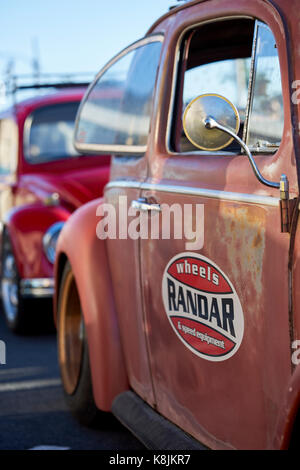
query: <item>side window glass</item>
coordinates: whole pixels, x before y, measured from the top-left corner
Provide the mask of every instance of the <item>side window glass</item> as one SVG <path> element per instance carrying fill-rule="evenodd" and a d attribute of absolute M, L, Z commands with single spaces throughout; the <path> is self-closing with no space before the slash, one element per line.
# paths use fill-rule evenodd
<path fill-rule="evenodd" d="M 37 109 L 30 114 L 26 120 L 24 131 L 24 155 L 27 162 L 31 164 L 38 164 L 63 159 L 70 158 L 78 155 L 73 146 L 73 137 L 75 118 L 79 103 L 77 102 L 69 102 L 42 107 Z"/>
<path fill-rule="evenodd" d="M 283 132 L 284 119 L 283 112 L 283 106 L 282 89 L 279 60 L 275 40 L 271 30 L 264 24 L 257 22 L 257 29 L 253 78 L 252 98 L 250 102 L 249 119 L 247 143 L 253 151 L 274 151 L 279 147 Z"/>
<path fill-rule="evenodd" d="M 84 101 L 79 112 L 77 120 L 77 127 L 75 133 L 75 145 L 78 150 L 111 151 L 129 152 L 142 151 L 146 149 L 152 106 L 152 100 L 161 49 L 161 41 L 155 40 L 136 47 L 124 54 L 100 75 Z"/>
<path fill-rule="evenodd" d="M 16 171 L 17 163 L 17 151 L 18 133 L 17 126 L 13 120 L 9 119 L 3 119 L 0 123 L 0 175 L 6 175 L 14 173 Z"/>
<path fill-rule="evenodd" d="M 213 92 L 224 96 L 235 104 L 240 113 L 242 118 L 245 118 L 245 111 L 247 102 L 249 73 L 250 67 L 250 57 L 243 59 L 228 59 L 214 62 L 196 67 L 186 71 L 184 79 L 184 85 L 183 96 L 184 108 L 193 99 L 199 95 Z M 202 79 L 206 76 L 206 80 Z"/>

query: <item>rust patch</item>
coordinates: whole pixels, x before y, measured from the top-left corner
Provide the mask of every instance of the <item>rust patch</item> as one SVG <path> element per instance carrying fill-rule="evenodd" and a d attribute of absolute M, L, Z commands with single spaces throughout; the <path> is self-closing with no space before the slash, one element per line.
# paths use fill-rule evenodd
<path fill-rule="evenodd" d="M 254 296 L 258 300 L 262 293 L 262 275 L 263 259 L 265 247 L 265 209 L 255 206 L 239 206 L 227 203 L 219 205 L 219 211 L 222 216 L 217 218 L 217 225 L 218 239 L 224 255 L 229 263 L 232 279 L 237 285 L 244 286 L 244 295 Z"/>
<path fill-rule="evenodd" d="M 258 233 L 255 237 L 253 241 L 253 248 L 257 248 L 262 242 L 262 237 L 260 233 Z"/>

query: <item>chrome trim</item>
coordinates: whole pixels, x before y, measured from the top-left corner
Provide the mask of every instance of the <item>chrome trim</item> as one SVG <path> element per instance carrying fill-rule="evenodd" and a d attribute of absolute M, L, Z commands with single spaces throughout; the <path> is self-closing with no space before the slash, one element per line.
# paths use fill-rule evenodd
<path fill-rule="evenodd" d="M 218 129 L 224 132 L 230 136 L 238 142 L 245 152 L 247 156 L 254 173 L 259 182 L 267 186 L 279 189 L 280 187 L 280 182 L 274 182 L 268 180 L 263 177 L 258 168 L 249 148 L 237 135 L 228 128 L 225 127 L 220 124 L 211 117 L 206 117 L 204 124 L 207 129 Z M 284 176 L 286 179 L 286 175 L 281 175 L 281 181 Z"/>
<path fill-rule="evenodd" d="M 160 204 L 149 203 L 146 198 L 140 198 L 137 200 L 133 200 L 131 203 L 131 207 L 139 211 L 143 211 L 145 212 L 150 211 L 161 212 L 161 209 Z"/>
<path fill-rule="evenodd" d="M 219 190 L 212 190 L 208 189 L 175 185 L 170 185 L 154 183 L 127 181 L 122 180 L 120 181 L 112 181 L 107 184 L 105 190 L 108 190 L 114 188 L 122 188 L 139 189 L 145 191 L 154 191 L 187 195 L 197 196 L 220 200 L 241 202 L 254 204 L 258 204 L 267 206 L 278 207 L 280 199 L 275 197 L 252 194 L 231 192 Z"/>
<path fill-rule="evenodd" d="M 143 183 L 139 181 L 121 180 L 115 180 L 108 182 L 105 187 L 105 191 L 108 189 L 114 188 L 118 188 L 120 189 L 124 188 L 137 189 L 141 189 Z"/>
<path fill-rule="evenodd" d="M 106 153 L 113 153 L 136 154 L 145 153 L 147 149 L 147 145 L 143 146 L 110 145 L 92 144 L 82 144 L 76 141 L 75 137 L 77 134 L 79 118 L 81 111 L 87 100 L 91 91 L 98 80 L 110 67 L 128 53 L 138 48 L 153 42 L 159 42 L 163 43 L 164 39 L 164 33 L 154 33 L 136 41 L 125 48 L 111 59 L 97 74 L 88 87 L 82 99 L 77 112 L 74 129 L 73 138 L 73 144 L 76 150 L 82 152 L 86 150 L 97 153 L 101 152 Z M 160 64 L 159 62 L 157 70 L 159 69 Z"/>
<path fill-rule="evenodd" d="M 20 284 L 20 292 L 22 297 L 39 298 L 48 298 L 53 296 L 54 292 L 54 279 L 50 278 L 35 278 L 33 279 L 21 279 Z"/>
<path fill-rule="evenodd" d="M 249 74 L 248 93 L 247 99 L 245 119 L 244 124 L 242 140 L 247 144 L 248 138 L 248 130 L 250 111 L 252 107 L 254 87 L 254 72 L 256 68 L 257 62 L 257 56 L 256 52 L 257 46 L 258 24 L 258 20 L 255 20 L 255 24 L 254 31 L 252 47 L 251 62 Z"/>
<path fill-rule="evenodd" d="M 27 161 L 26 157 L 30 152 L 29 153 L 30 147 L 30 134 L 32 125 L 33 117 L 33 112 L 27 116 L 24 123 L 23 138 L 23 150 L 25 158 L 26 162 Z"/>
<path fill-rule="evenodd" d="M 59 205 L 61 201 L 60 202 L 60 197 L 59 193 L 55 192 L 54 192 L 50 194 L 43 199 L 43 204 L 47 206 L 57 206 Z"/>
<path fill-rule="evenodd" d="M 81 151 L 81 152 L 94 154 L 93 153 L 99 154 L 99 152 L 106 154 L 120 154 L 124 155 L 128 154 L 132 155 L 133 154 L 139 155 L 145 153 L 147 149 L 147 145 L 142 146 L 138 145 L 134 146 L 135 145 L 119 145 L 111 144 L 113 145 L 107 144 L 85 144 L 77 143 L 75 148 Z"/>

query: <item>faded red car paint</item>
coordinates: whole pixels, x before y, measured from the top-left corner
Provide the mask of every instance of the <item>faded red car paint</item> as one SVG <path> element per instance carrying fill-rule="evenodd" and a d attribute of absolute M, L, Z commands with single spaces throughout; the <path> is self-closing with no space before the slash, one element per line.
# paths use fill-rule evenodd
<path fill-rule="evenodd" d="M 148 34 L 164 33 L 162 48 L 152 105 L 151 124 L 146 152 L 138 158 L 113 158 L 110 181 L 105 191 L 105 202 L 111 202 L 118 209 L 116 201 L 119 196 L 127 196 L 129 203 L 141 197 L 156 204 L 205 204 L 205 228 L 204 247 L 196 252 L 215 263 L 234 287 L 243 311 L 244 329 L 239 349 L 227 360 L 216 362 L 197 357 L 175 334 L 166 314 L 162 296 L 162 282 L 165 268 L 173 257 L 186 252 L 184 240 L 149 239 L 145 240 L 99 240 L 96 236 L 96 208 L 104 202 L 99 199 L 79 209 L 70 219 L 62 231 L 57 247 L 55 312 L 65 260 L 70 261 L 78 289 L 87 332 L 95 403 L 100 410 L 109 410 L 118 393 L 131 389 L 160 414 L 200 442 L 213 449 L 282 449 L 290 447 L 292 432 L 297 429 L 300 397 L 299 364 L 292 361 L 295 341 L 300 338 L 300 310 L 298 286 L 300 279 L 298 209 L 299 199 L 300 145 L 299 126 L 300 102 L 291 98 L 300 75 L 299 38 L 299 2 L 248 0 L 207 0 L 190 2 L 171 11 L 153 25 Z M 263 152 L 255 157 L 260 170 L 266 178 L 278 182 L 282 173 L 287 175 L 290 183 L 291 223 L 288 233 L 282 233 L 278 190 L 264 186 L 256 179 L 246 157 L 239 152 L 229 155 L 176 151 L 170 146 L 171 115 L 176 114 L 180 89 L 175 87 L 175 78 L 181 73 L 176 68 L 180 46 L 184 33 L 203 24 L 212 24 L 221 18 L 256 18 L 268 25 L 274 36 L 279 56 L 284 112 L 284 130 L 279 148 L 270 155 Z"/>
<path fill-rule="evenodd" d="M 25 127 L 34 112 L 47 109 L 55 109 L 57 105 L 72 104 L 77 108 L 86 88 L 68 88 L 31 98 L 16 104 L 0 115 L 0 124 L 8 122 L 14 127 L 14 145 L 16 164 L 14 169 L 6 174 L 0 174 L 0 216 L 2 224 L 1 238 L 4 230 L 8 235 L 20 279 L 32 282 L 36 279 L 53 279 L 53 265 L 47 258 L 43 249 L 43 237 L 51 225 L 57 222 L 65 222 L 73 211 L 86 202 L 102 194 L 103 188 L 109 178 L 110 156 L 105 157 L 89 155 L 80 155 L 76 156 L 62 155 L 51 161 L 43 161 L 32 164 L 25 157 Z"/>

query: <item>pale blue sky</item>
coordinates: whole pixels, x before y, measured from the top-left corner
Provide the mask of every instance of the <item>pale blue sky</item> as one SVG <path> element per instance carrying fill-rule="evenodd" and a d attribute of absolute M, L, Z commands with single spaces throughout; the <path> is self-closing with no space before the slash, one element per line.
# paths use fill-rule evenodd
<path fill-rule="evenodd" d="M 86 72 L 97 73 L 102 66 L 114 55 L 127 45 L 143 36 L 147 30 L 156 19 L 167 11 L 171 5 L 178 5 L 177 0 L 81 0 L 0 0 L 0 80 L 2 79 L 10 59 L 14 59 L 14 70 L 15 74 L 28 73 L 32 71 L 31 63 L 34 49 L 38 51 L 41 72 L 56 73 Z"/>

